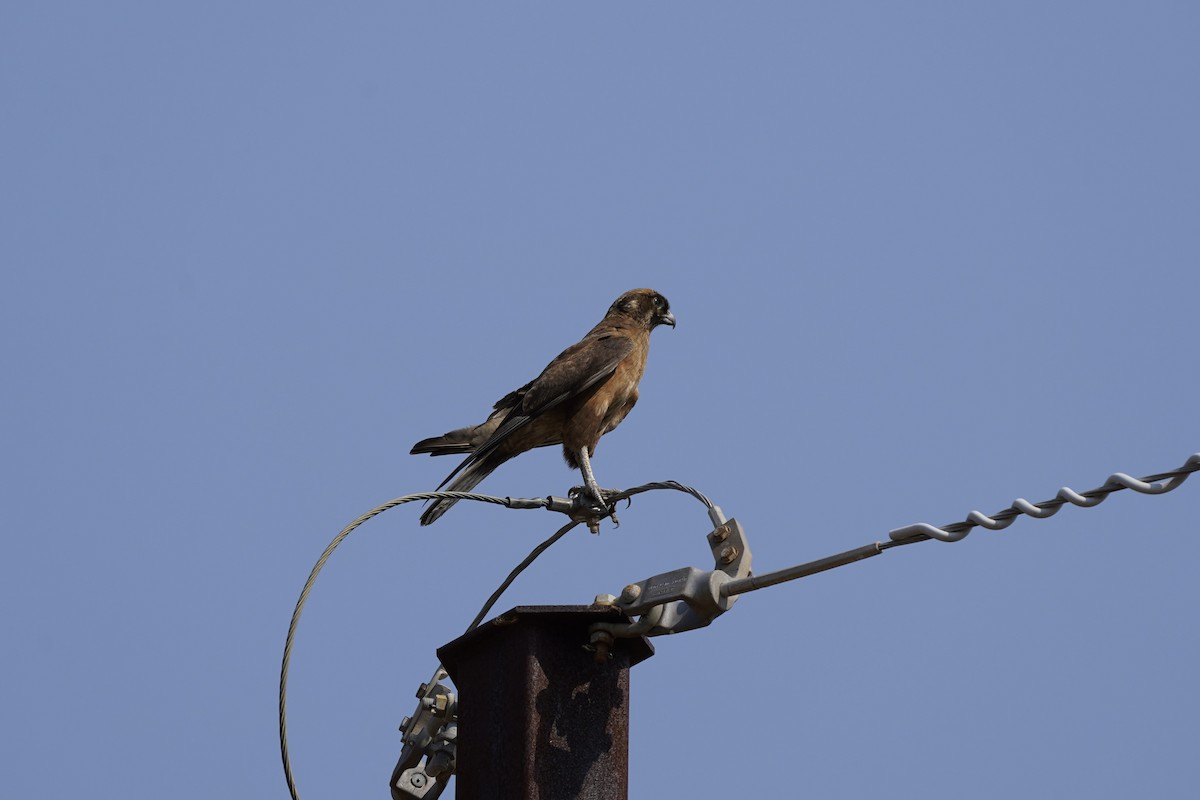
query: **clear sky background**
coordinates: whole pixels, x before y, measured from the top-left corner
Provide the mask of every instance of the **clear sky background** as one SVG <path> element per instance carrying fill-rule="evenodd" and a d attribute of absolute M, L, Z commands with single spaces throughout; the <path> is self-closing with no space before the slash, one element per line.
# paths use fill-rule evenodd
<path fill-rule="evenodd" d="M 680 325 L 656 332 L 638 409 L 600 445 L 594 465 L 606 487 L 673 479 L 697 486 L 745 525 L 759 572 L 865 545 L 912 521 L 939 523 L 1100 484 L 1115 470 L 1142 475 L 1175 468 L 1200 447 L 1196 350 L 1200 257 L 1200 12 L 1193 3 L 942 3 L 366 4 L 66 2 L 10 4 L 0 16 L 0 346 L 3 356 L 0 605 L 3 794 L 8 797 L 286 797 L 276 734 L 277 673 L 290 612 L 314 560 L 345 523 L 391 497 L 433 488 L 456 462 L 408 456 L 413 441 L 474 421 L 593 325 L 621 291 L 649 285 L 669 297 Z M 1119 493 L 1103 504 L 946 544 L 931 541 L 746 597 L 708 629 L 656 641 L 657 655 L 632 671 L 631 797 L 1191 798 L 1198 782 L 1200 477 L 1163 497 Z M 416 686 L 510 568 L 563 518 L 462 503 L 432 528 L 418 528 L 416 504 L 385 513 L 348 538 L 317 583 L 299 629 L 290 688 L 291 753 L 303 798 L 383 798 Z M 523 576 L 499 605 L 579 603 L 665 569 L 706 563 L 704 508 L 682 494 L 644 494 L 597 538 L 576 531 Z M 513 497 L 562 494 L 579 480 L 549 448 L 501 468 L 479 490 Z"/>

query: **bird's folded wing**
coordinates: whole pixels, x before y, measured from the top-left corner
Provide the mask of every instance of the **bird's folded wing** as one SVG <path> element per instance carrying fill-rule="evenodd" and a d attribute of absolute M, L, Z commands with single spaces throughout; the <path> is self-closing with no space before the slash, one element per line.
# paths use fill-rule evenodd
<path fill-rule="evenodd" d="M 506 439 L 534 419 L 572 397 L 582 394 L 613 373 L 620 362 L 634 350 L 634 341 L 627 336 L 611 332 L 589 336 L 564 351 L 551 362 L 536 379 L 524 387 L 523 396 L 492 435 L 484 442 L 448 476 L 439 487 L 446 485 L 462 470 L 484 459 Z M 505 398 L 518 394 L 520 389 Z"/>
<path fill-rule="evenodd" d="M 530 416 L 541 414 L 569 398 L 583 393 L 613 373 L 619 363 L 634 350 L 634 342 L 630 336 L 614 333 L 593 334 L 564 351 L 550 363 L 536 379 L 527 386 L 518 413 Z"/>

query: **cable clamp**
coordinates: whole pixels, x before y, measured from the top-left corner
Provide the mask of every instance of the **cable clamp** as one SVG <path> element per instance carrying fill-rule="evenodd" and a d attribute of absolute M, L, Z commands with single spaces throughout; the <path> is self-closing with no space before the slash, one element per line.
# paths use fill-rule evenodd
<path fill-rule="evenodd" d="M 724 522 L 706 536 L 714 562 L 714 569 L 709 571 L 691 567 L 685 567 L 656 575 L 626 586 L 612 605 L 629 615 L 641 617 L 635 624 L 597 623 L 590 628 L 592 632 L 604 632 L 618 637 L 653 636 L 677 633 L 704 627 L 731 607 L 737 596 L 724 596 L 721 590 L 722 585 L 732 580 L 745 578 L 751 575 L 751 555 L 744 529 L 735 519 Z"/>
<path fill-rule="evenodd" d="M 418 703 L 412 716 L 404 718 L 401 724 L 404 745 L 391 778 L 390 786 L 393 800 L 433 800 L 440 796 L 455 768 L 457 729 L 457 695 L 441 682 L 449 676 L 439 664 L 430 682 L 421 684 L 416 693 Z"/>

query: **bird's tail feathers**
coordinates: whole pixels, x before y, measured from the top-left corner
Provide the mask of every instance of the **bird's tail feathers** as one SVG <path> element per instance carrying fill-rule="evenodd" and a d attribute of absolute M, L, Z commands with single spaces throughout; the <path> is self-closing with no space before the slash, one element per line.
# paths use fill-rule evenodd
<path fill-rule="evenodd" d="M 445 486 L 447 491 L 469 492 L 501 464 L 505 459 L 485 458 L 479 461 L 466 465 L 449 486 Z M 422 526 L 432 524 L 444 514 L 456 503 L 458 499 L 449 498 L 435 500 L 423 513 L 419 521 Z"/>
<path fill-rule="evenodd" d="M 433 456 L 474 453 L 477 448 L 488 440 L 500 425 L 503 418 L 500 412 L 495 412 L 483 423 L 454 430 L 440 436 L 428 438 L 417 442 L 411 449 L 410 454 L 422 454 L 427 453 Z"/>
<path fill-rule="evenodd" d="M 456 431 L 437 437 L 433 437 L 419 441 L 412 448 L 409 454 L 422 454 L 427 453 L 433 456 L 459 454 L 467 454 L 473 451 L 474 445 L 470 440 L 464 437 L 456 439 L 452 437 L 460 431 Z"/>

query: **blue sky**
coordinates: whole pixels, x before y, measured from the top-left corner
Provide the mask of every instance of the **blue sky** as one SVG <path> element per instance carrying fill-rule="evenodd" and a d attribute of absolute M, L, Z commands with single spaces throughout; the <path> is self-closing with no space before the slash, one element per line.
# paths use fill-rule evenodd
<path fill-rule="evenodd" d="M 408 456 L 413 441 L 474 421 L 594 324 L 621 291 L 649 285 L 670 298 L 679 328 L 656 331 L 639 407 L 599 447 L 594 467 L 606 487 L 673 479 L 698 487 L 744 524 L 761 572 L 885 539 L 889 529 L 1096 486 L 1115 470 L 1140 475 L 1172 469 L 1200 448 L 1194 326 L 1200 285 L 1200 12 L 1186 3 L 668 3 L 614 6 L 219 3 L 62 3 L 9 7 L 0 26 L 0 343 L 7 378 L 0 434 L 5 554 L 0 585 L 7 796 L 183 797 L 286 797 L 276 738 L 277 671 L 291 608 L 316 557 L 344 524 L 386 499 L 435 487 L 455 462 Z M 708 629 L 656 641 L 658 655 L 633 670 L 630 797 L 1189 797 L 1195 786 L 1199 478 L 1159 498 L 1120 493 L 1099 507 L 892 551 L 860 564 L 748 595 Z M 416 505 L 389 511 L 350 536 L 319 579 L 299 629 L 290 688 L 291 752 L 302 797 L 383 797 L 414 689 L 510 568 L 561 522 L 543 512 L 459 506 L 431 528 L 418 528 Z M 708 518 L 687 496 L 646 494 L 598 537 L 572 533 L 525 574 L 498 605 L 579 603 L 674 566 L 705 565 Z M 479 488 L 501 496 L 559 495 L 578 481 L 550 448 L 505 465 Z"/>

